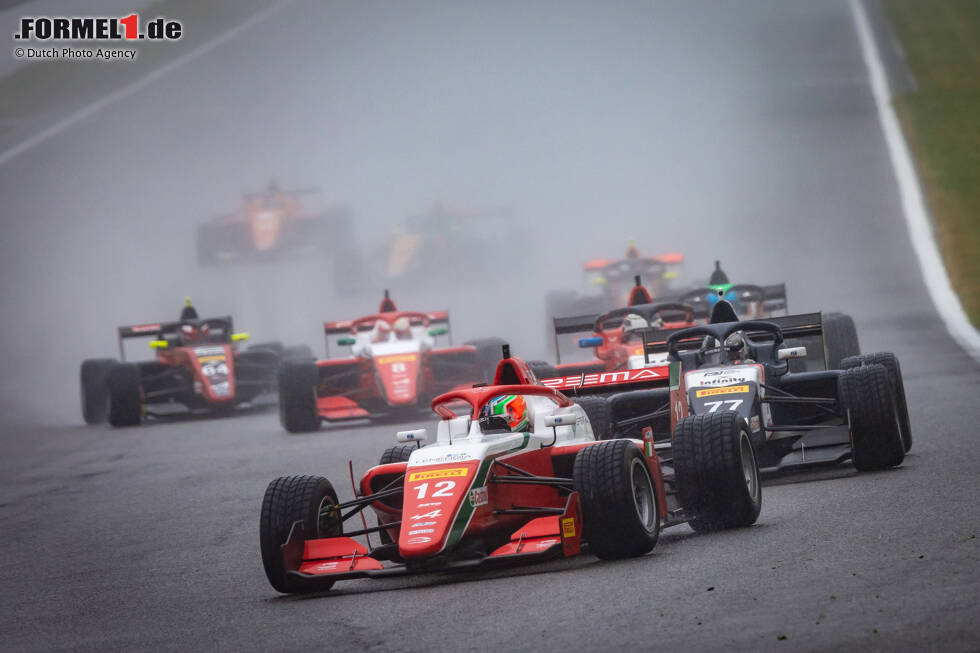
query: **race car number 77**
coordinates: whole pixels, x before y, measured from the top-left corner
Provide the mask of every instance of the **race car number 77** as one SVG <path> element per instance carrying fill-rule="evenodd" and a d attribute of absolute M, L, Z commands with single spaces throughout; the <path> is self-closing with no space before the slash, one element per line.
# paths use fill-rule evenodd
<path fill-rule="evenodd" d="M 735 399 L 733 400 L 726 400 L 705 402 L 705 405 L 709 407 L 709 413 L 713 413 L 717 411 L 722 404 L 731 404 L 727 408 L 727 410 L 735 411 L 743 403 L 744 399 Z"/>

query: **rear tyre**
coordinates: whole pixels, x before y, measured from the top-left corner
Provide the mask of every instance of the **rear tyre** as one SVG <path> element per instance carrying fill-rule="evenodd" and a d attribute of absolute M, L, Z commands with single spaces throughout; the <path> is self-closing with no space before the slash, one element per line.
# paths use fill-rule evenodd
<path fill-rule="evenodd" d="M 749 526 L 757 521 L 762 502 L 759 470 L 746 421 L 735 412 L 726 411 L 684 418 L 676 424 L 673 434 L 673 451 L 676 482 L 679 502 L 691 518 L 689 523 L 693 529 L 700 532 Z"/>
<path fill-rule="evenodd" d="M 249 346 L 246 350 L 247 352 L 260 351 L 271 351 L 276 353 L 276 355 L 282 358 L 284 353 L 284 347 L 281 342 L 277 341 L 268 341 L 270 342 L 258 343 Z"/>
<path fill-rule="evenodd" d="M 282 360 L 315 360 L 315 356 L 311 348 L 307 345 L 296 345 L 294 346 L 285 347 L 282 352 Z"/>
<path fill-rule="evenodd" d="M 841 368 L 842 358 L 860 355 L 860 350 L 856 328 L 852 318 L 846 314 L 833 312 L 823 315 L 826 369 L 832 370 Z"/>
<path fill-rule="evenodd" d="M 557 368 L 546 361 L 538 360 L 533 360 L 531 361 L 526 361 L 528 366 L 534 374 L 539 381 L 545 379 L 557 378 L 563 375 L 557 370 Z"/>
<path fill-rule="evenodd" d="M 490 383 L 493 381 L 497 366 L 502 357 L 502 346 L 508 342 L 502 338 L 492 337 L 466 341 L 465 345 L 476 347 L 476 354 L 477 366 L 480 376 L 479 381 Z"/>
<path fill-rule="evenodd" d="M 83 361 L 80 370 L 80 385 L 82 413 L 85 423 L 91 425 L 104 423 L 106 419 L 106 411 L 107 371 L 117 362 L 112 359 L 90 359 Z"/>
<path fill-rule="evenodd" d="M 314 361 L 308 360 L 286 360 L 281 363 L 279 374 L 279 408 L 281 425 L 290 433 L 315 432 L 321 424 L 316 402 L 316 387 L 318 380 L 318 371 Z"/>
<path fill-rule="evenodd" d="M 378 464 L 381 465 L 399 462 L 407 462 L 412 452 L 419 448 L 414 444 L 404 444 L 392 446 L 386 449 L 381 456 Z"/>
<path fill-rule="evenodd" d="M 135 364 L 118 363 L 109 368 L 106 375 L 106 415 L 108 423 L 115 427 L 135 426 L 141 424 L 143 412 L 143 403 L 140 368 Z"/>
<path fill-rule="evenodd" d="M 880 364 L 866 364 L 859 367 L 842 370 L 838 380 L 838 392 L 841 405 L 849 413 L 851 426 L 852 458 L 855 467 L 861 471 L 879 470 L 899 465 L 903 461 L 905 452 L 899 416 L 892 383 L 886 368 Z"/>
<path fill-rule="evenodd" d="M 611 418 L 611 414 L 608 400 L 604 397 L 590 396 L 577 398 L 573 401 L 582 407 L 586 414 L 592 427 L 593 433 L 596 440 L 606 440 L 614 437 Z"/>
<path fill-rule="evenodd" d="M 906 454 L 912 447 L 912 437 L 906 397 L 903 379 L 899 362 L 894 354 L 886 352 L 881 353 L 863 354 L 859 356 L 848 357 L 841 361 L 841 369 L 849 369 L 866 364 L 881 364 L 888 373 L 895 397 L 899 421 L 902 432 L 903 447 Z"/>
<path fill-rule="evenodd" d="M 660 518 L 657 498 L 647 464 L 639 448 L 630 440 L 612 440 L 591 445 L 581 449 L 575 458 L 573 470 L 574 487 L 579 494 L 583 515 L 583 536 L 596 556 L 603 559 L 616 559 L 642 555 L 653 549 L 659 536 Z"/>
<path fill-rule="evenodd" d="M 311 591 L 323 591 L 332 586 L 319 579 L 314 589 L 308 586 L 299 579 L 286 575 L 281 548 L 287 540 L 294 523 L 302 520 L 307 539 L 315 539 L 341 536 L 343 532 L 339 511 L 328 512 L 325 508 L 340 503 L 331 482 L 321 476 L 292 476 L 278 478 L 268 485 L 263 501 L 260 518 L 260 545 L 263 564 L 268 579 L 273 588 L 282 593 L 305 593 Z"/>

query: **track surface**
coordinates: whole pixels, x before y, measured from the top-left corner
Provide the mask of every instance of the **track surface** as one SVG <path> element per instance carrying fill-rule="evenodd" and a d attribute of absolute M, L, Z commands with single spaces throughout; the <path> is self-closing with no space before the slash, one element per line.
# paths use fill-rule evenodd
<path fill-rule="evenodd" d="M 271 18 L 263 28 L 98 114 L 0 169 L 3 201 L 2 277 L 5 374 L 0 497 L 0 650 L 222 649 L 440 650 L 785 649 L 975 650 L 980 642 L 976 605 L 980 604 L 977 422 L 980 369 L 955 346 L 934 314 L 916 269 L 846 3 L 742 3 L 628 9 L 620 22 L 578 6 L 561 15 L 514 8 L 472 16 L 443 9 L 372 24 L 356 9 L 309 18 L 301 5 Z M 567 142 L 528 143 L 532 163 L 509 151 L 524 174 L 555 159 L 556 173 L 526 207 L 555 206 L 577 226 L 576 236 L 554 236 L 559 244 L 614 242 L 589 222 L 607 196 L 620 216 L 647 200 L 670 211 L 623 225 L 636 236 L 659 234 L 705 264 L 719 252 L 743 280 L 786 278 L 794 310 L 843 309 L 856 317 L 864 351 L 896 350 L 904 370 L 916 445 L 901 469 L 860 475 L 847 466 L 767 484 L 760 522 L 747 530 L 696 536 L 685 527 L 665 532 L 653 553 L 640 559 L 603 564 L 588 556 L 512 572 L 343 583 L 326 596 L 306 598 L 277 597 L 264 578 L 258 553 L 258 508 L 267 481 L 280 474 L 320 473 L 344 489 L 348 457 L 362 471 L 393 441 L 394 425 L 331 429 L 308 435 L 286 435 L 272 414 L 114 430 L 77 426 L 75 376 L 79 358 L 111 352 L 113 325 L 158 317 L 163 296 L 181 297 L 191 285 L 213 305 L 252 317 L 289 310 L 293 338 L 312 338 L 317 320 L 371 309 L 376 299 L 329 301 L 314 280 L 298 281 L 278 267 L 197 275 L 192 253 L 175 249 L 206 207 L 217 210 L 259 161 L 241 162 L 267 146 L 273 170 L 323 169 L 321 116 L 347 121 L 349 132 L 328 138 L 357 165 L 379 167 L 361 181 L 337 160 L 326 168 L 364 198 L 384 175 L 431 163 L 438 149 L 425 144 L 441 131 L 420 135 L 383 125 L 384 110 L 365 102 L 368 126 L 356 125 L 357 102 L 342 96 L 362 83 L 376 92 L 390 83 L 397 92 L 445 71 L 446 34 L 457 28 L 481 64 L 518 72 L 528 56 L 548 93 L 568 82 L 568 105 L 545 117 L 533 115 L 535 97 L 489 128 L 522 132 L 522 110 L 532 125 L 602 122 L 574 158 Z M 360 156 L 357 142 L 371 127 L 420 159 L 400 170 L 380 153 Z M 367 204 L 368 218 L 411 199 L 411 174 L 386 199 Z M 521 323 L 502 320 L 489 327 L 516 340 L 541 331 L 533 314 Z M 486 155 L 481 174 L 503 153 L 460 136 L 478 125 L 456 125 L 452 142 Z M 624 79 L 585 67 L 590 57 L 612 50 Z M 598 174 L 591 194 L 557 200 L 561 187 L 582 183 Z M 475 64 L 465 92 L 477 95 L 494 74 Z M 404 38 L 403 28 L 432 38 L 431 61 Z M 381 51 L 366 68 L 353 33 Z M 523 49 L 544 33 L 544 65 Z M 557 82 L 546 77 L 549 62 L 575 69 Z M 368 81 L 343 78 L 347 65 L 375 74 Z M 518 173 L 495 180 L 517 194 Z M 442 174 L 467 162 L 468 153 L 446 162 Z M 616 191 L 642 183 L 643 190 L 623 199 Z M 445 87 L 448 106 L 469 106 Z M 440 111 L 438 102 L 401 111 Z M 411 65 L 396 61 L 399 50 L 412 54 Z M 351 114 L 330 113 L 331 98 Z M 611 168 L 628 178 L 602 178 Z"/>

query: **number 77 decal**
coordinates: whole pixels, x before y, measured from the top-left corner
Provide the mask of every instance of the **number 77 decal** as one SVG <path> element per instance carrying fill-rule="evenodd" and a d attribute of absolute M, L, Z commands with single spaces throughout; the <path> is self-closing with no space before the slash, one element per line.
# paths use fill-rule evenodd
<path fill-rule="evenodd" d="M 734 399 L 732 400 L 725 400 L 704 402 L 709 408 L 709 413 L 713 413 L 718 411 L 720 406 L 724 404 L 731 404 L 725 409 L 732 411 L 736 411 L 743 402 L 743 399 Z"/>

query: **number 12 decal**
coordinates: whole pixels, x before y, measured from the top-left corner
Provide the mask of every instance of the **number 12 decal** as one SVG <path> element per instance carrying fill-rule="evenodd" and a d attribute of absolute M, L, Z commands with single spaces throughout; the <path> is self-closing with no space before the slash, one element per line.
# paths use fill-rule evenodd
<path fill-rule="evenodd" d="M 435 483 L 435 490 L 431 496 L 434 497 L 452 497 L 452 491 L 456 485 L 456 481 L 446 481 L 440 481 Z M 417 497 L 420 500 L 426 498 L 426 494 L 428 489 L 429 483 L 425 482 L 416 487 Z"/>

